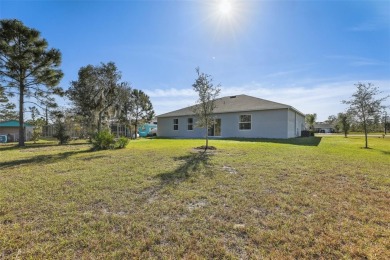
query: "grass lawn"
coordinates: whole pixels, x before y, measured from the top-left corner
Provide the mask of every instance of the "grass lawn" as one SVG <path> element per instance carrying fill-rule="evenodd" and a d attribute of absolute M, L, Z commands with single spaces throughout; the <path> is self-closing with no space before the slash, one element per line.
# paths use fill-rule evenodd
<path fill-rule="evenodd" d="M 24 149 L 0 145 L 0 259 L 18 258 L 45 259 L 74 258 L 98 259 L 105 258 L 187 258 L 192 259 L 209 258 L 322 258 L 327 259 L 348 258 L 390 259 L 390 138 L 370 137 L 369 144 L 373 149 L 362 149 L 364 137 L 325 136 L 287 140 L 212 140 L 209 144 L 218 147 L 216 151 L 203 154 L 191 148 L 205 144 L 203 140 L 145 139 L 131 141 L 127 149 L 91 152 L 88 145 L 81 142 L 60 146 L 50 143 L 30 144 Z"/>

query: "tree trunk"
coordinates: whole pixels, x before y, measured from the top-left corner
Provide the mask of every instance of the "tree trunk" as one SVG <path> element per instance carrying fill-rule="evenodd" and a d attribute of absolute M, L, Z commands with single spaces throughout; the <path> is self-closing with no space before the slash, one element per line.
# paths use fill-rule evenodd
<path fill-rule="evenodd" d="M 365 148 L 368 148 L 368 144 L 367 131 L 367 127 L 366 118 L 364 114 L 364 111 L 363 114 L 363 124 L 365 136 Z"/>
<path fill-rule="evenodd" d="M 43 131 L 43 134 L 46 138 L 48 135 L 48 108 L 46 105 L 45 110 L 45 126 L 41 128 L 45 129 Z"/>
<path fill-rule="evenodd" d="M 367 134 L 368 136 L 367 130 L 367 126 L 365 121 L 364 120 L 364 125 L 365 139 L 365 148 L 368 148 L 368 139 Z"/>
<path fill-rule="evenodd" d="M 24 147 L 25 145 L 24 125 L 24 86 L 22 82 L 20 85 L 19 104 L 19 144 L 18 142 L 19 147 Z"/>
<path fill-rule="evenodd" d="M 102 113 L 104 112 L 99 112 L 98 123 L 97 129 L 99 133 L 101 131 L 102 117 Z"/>
<path fill-rule="evenodd" d="M 208 126 L 208 122 L 206 122 L 206 143 L 205 152 L 208 148 L 208 129 L 209 131 Z"/>
<path fill-rule="evenodd" d="M 47 127 L 48 124 L 48 108 L 46 105 L 45 110 L 45 123 Z"/>
<path fill-rule="evenodd" d="M 135 128 L 134 135 L 134 139 L 137 139 L 137 134 L 138 130 L 137 132 L 138 126 L 138 121 L 136 118 L 135 123 Z"/>

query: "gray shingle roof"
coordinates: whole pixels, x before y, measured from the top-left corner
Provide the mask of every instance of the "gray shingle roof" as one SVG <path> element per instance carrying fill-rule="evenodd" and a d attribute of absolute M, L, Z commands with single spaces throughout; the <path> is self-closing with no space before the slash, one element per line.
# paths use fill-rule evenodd
<path fill-rule="evenodd" d="M 227 113 L 237 112 L 254 111 L 264 110 L 285 109 L 291 109 L 295 111 L 300 114 L 304 115 L 303 113 L 292 107 L 287 105 L 271 101 L 250 96 L 246 95 L 238 95 L 234 96 L 229 96 L 216 99 L 215 102 L 216 107 L 214 110 L 214 114 Z M 157 116 L 160 117 L 168 117 L 183 116 L 194 115 L 194 106 L 187 107 Z"/>

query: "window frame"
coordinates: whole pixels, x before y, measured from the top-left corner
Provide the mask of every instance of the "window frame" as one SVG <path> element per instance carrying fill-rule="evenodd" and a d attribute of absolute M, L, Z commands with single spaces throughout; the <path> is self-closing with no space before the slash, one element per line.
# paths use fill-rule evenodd
<path fill-rule="evenodd" d="M 173 118 L 173 131 L 178 131 L 179 129 L 179 119 L 177 118 Z M 176 128 L 178 129 L 175 129 Z"/>
<path fill-rule="evenodd" d="M 239 131 L 251 131 L 252 129 L 252 114 L 240 114 L 239 117 L 238 127 Z M 250 117 L 250 121 L 248 122 L 241 121 L 241 117 L 244 116 L 248 116 Z M 241 129 L 241 124 L 249 124 L 250 128 L 248 129 Z"/>
<path fill-rule="evenodd" d="M 194 129 L 193 124 L 194 126 L 194 119 L 192 117 L 188 117 L 190 118 L 187 118 L 187 131 L 193 131 Z M 191 123 L 190 121 L 191 118 Z"/>

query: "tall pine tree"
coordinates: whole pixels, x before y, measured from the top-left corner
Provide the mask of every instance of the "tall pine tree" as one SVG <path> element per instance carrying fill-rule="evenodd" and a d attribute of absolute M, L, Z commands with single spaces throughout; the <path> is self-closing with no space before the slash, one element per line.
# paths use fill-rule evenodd
<path fill-rule="evenodd" d="M 0 20 L 0 80 L 5 84 L 4 87 L 15 94 L 19 95 L 19 146 L 25 146 L 24 127 L 24 113 L 25 97 L 37 100 L 39 104 L 45 99 L 53 94 L 63 94 L 62 90 L 58 85 L 63 76 L 62 72 L 59 68 L 61 61 L 61 54 L 59 50 L 55 49 L 48 49 L 48 42 L 40 36 L 40 32 L 34 29 L 26 27 L 20 20 Z"/>
<path fill-rule="evenodd" d="M 5 91 L 4 87 L 0 86 L 0 121 L 15 120 L 18 118 L 15 110 L 15 105 L 9 101 L 8 97 L 5 95 Z"/>
<path fill-rule="evenodd" d="M 137 138 L 137 134 L 138 126 L 140 123 L 144 123 L 152 120 L 155 114 L 154 111 L 152 104 L 148 95 L 143 92 L 142 90 L 134 89 L 131 91 L 130 100 L 130 113 L 132 117 L 132 122 L 135 128 L 135 135 L 134 133 L 135 138 Z"/>

